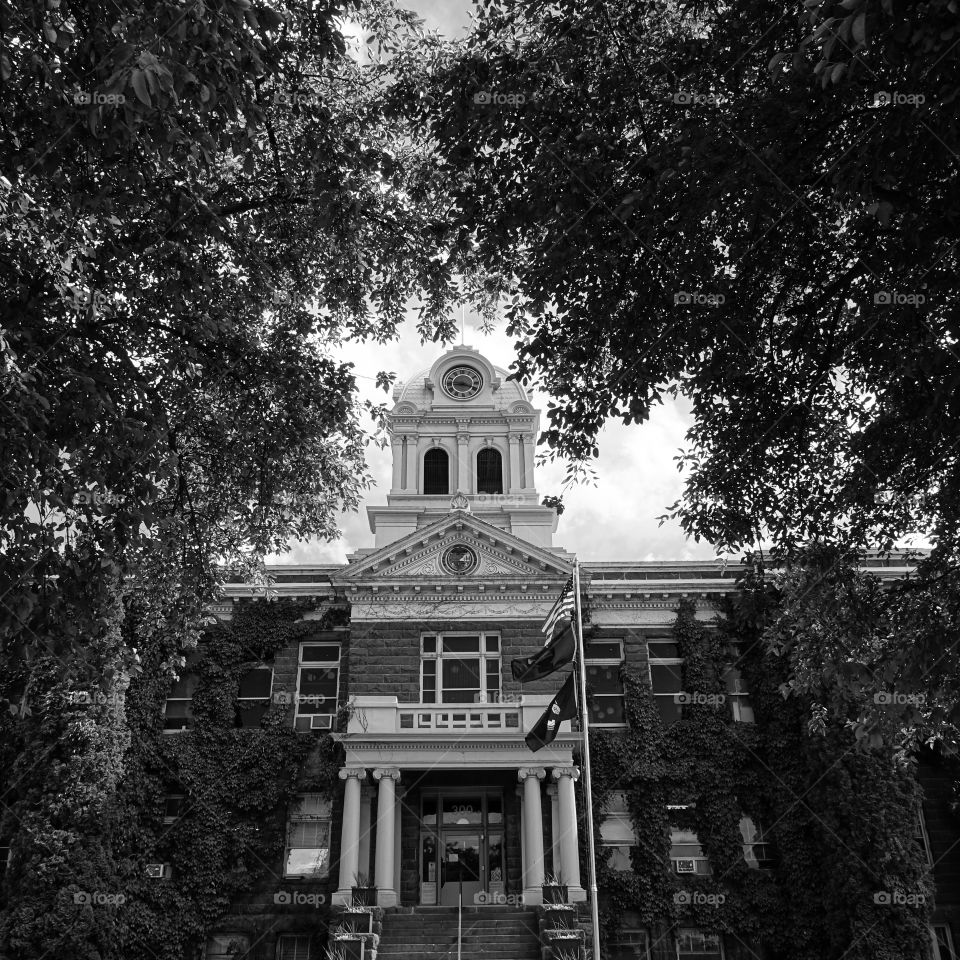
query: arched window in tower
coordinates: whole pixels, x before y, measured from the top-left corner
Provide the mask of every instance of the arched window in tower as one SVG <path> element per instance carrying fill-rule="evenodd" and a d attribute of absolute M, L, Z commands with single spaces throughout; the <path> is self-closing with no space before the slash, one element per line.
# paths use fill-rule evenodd
<path fill-rule="evenodd" d="M 500 452 L 494 448 L 488 447 L 480 450 L 477 456 L 477 494 L 503 494 L 503 482 L 502 459 Z"/>
<path fill-rule="evenodd" d="M 424 457 L 424 484 L 423 491 L 425 495 L 444 495 L 449 494 L 449 460 L 447 452 L 441 448 L 437 447 L 428 450 Z"/>

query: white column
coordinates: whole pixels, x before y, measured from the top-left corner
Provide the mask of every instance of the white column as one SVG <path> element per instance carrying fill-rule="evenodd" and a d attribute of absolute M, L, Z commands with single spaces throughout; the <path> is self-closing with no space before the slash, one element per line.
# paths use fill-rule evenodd
<path fill-rule="evenodd" d="M 556 784 L 549 784 L 546 789 L 547 794 L 550 798 L 551 818 L 550 817 L 551 833 L 551 848 L 553 868 L 554 873 L 557 873 L 561 868 L 559 840 L 560 828 L 558 792 Z"/>
<path fill-rule="evenodd" d="M 521 475 L 520 458 L 520 447 L 521 439 L 519 435 L 515 434 L 508 435 L 509 447 L 509 493 L 519 493 L 523 483 L 523 479 Z"/>
<path fill-rule="evenodd" d="M 370 862 L 371 818 L 371 797 L 368 785 L 364 783 L 361 788 L 359 827 L 358 872 L 369 876 L 371 866 Z"/>
<path fill-rule="evenodd" d="M 391 441 L 392 467 L 392 487 L 391 492 L 395 493 L 399 492 L 402 486 L 402 467 L 403 459 L 404 437 L 392 436 Z"/>
<path fill-rule="evenodd" d="M 535 489 L 534 476 L 535 447 L 533 434 L 523 435 L 523 468 L 522 487 L 524 491 L 531 491 Z"/>
<path fill-rule="evenodd" d="M 352 890 L 358 869 L 359 857 L 360 806 L 361 796 L 361 783 L 367 773 L 361 768 L 342 768 L 339 772 L 339 777 L 345 781 L 340 856 L 339 885 L 332 898 L 333 903 L 347 905 L 353 903 Z"/>
<path fill-rule="evenodd" d="M 396 819 L 395 806 L 395 794 L 396 782 L 400 777 L 400 771 L 396 768 L 378 768 L 373 771 L 374 780 L 379 781 L 375 866 L 375 883 L 377 887 L 377 903 L 381 906 L 397 906 L 397 892 L 394 886 L 395 828 Z"/>
<path fill-rule="evenodd" d="M 559 869 L 563 884 L 567 886 L 570 901 L 586 901 L 586 893 L 581 885 L 577 818 L 574 783 L 579 776 L 579 770 L 575 767 L 555 767 L 552 774 L 557 783 L 559 826 L 558 844 L 560 849 L 560 864 Z"/>
<path fill-rule="evenodd" d="M 525 819 L 523 801 L 523 790 L 519 785 L 516 789 L 516 794 L 519 804 L 520 840 L 521 864 L 521 888 L 525 889 L 527 885 L 527 860 Z"/>
<path fill-rule="evenodd" d="M 542 904 L 542 886 L 544 877 L 542 816 L 540 782 L 546 775 L 545 769 L 537 767 L 521 767 L 518 772 L 518 778 L 523 785 L 524 793 L 523 807 L 527 858 L 527 867 L 525 879 L 524 900 L 526 904 Z"/>
<path fill-rule="evenodd" d="M 458 449 L 457 484 L 456 489 L 450 493 L 461 492 L 465 494 L 473 493 L 470 477 L 471 477 L 470 460 L 468 449 L 469 434 L 464 432 L 458 432 L 457 437 Z"/>

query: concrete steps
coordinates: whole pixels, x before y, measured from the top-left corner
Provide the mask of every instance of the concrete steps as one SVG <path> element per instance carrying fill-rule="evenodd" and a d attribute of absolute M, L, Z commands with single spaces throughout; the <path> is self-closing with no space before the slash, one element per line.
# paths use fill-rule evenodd
<path fill-rule="evenodd" d="M 491 907 L 464 907 L 462 926 L 461 960 L 537 960 L 540 956 L 537 916 L 535 910 L 518 907 Z M 458 917 L 456 908 L 438 907 L 417 907 L 388 912 L 383 918 L 383 929 L 376 960 L 454 960 L 457 956 Z"/>

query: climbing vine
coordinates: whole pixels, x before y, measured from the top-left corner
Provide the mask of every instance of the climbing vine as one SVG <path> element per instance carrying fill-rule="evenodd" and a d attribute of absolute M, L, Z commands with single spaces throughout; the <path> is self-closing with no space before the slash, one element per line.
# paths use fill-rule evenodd
<path fill-rule="evenodd" d="M 614 790 L 624 790 L 636 835 L 629 872 L 612 870 L 600 852 L 601 929 L 607 935 L 621 927 L 628 911 L 658 939 L 677 926 L 701 927 L 749 945 L 764 942 L 768 956 L 782 960 L 913 960 L 924 953 L 933 891 L 924 853 L 913 837 L 918 787 L 910 771 L 896 762 L 894 750 L 867 749 L 842 722 L 829 723 L 821 736 L 808 730 L 809 704 L 781 697 L 782 665 L 760 643 L 764 609 L 747 590 L 710 626 L 696 619 L 692 602 L 681 602 L 672 633 L 683 660 L 682 681 L 688 699 L 680 719 L 665 727 L 644 673 L 631 666 L 622 670 L 628 730 L 591 732 L 594 820 L 599 826 Z M 669 826 L 695 831 L 713 872 L 709 875 L 678 875 L 669 868 Z M 751 869 L 745 861 L 739 824 L 744 814 L 763 826 L 777 853 L 772 870 Z M 722 671 L 733 659 L 733 643 L 738 645 L 738 663 L 751 694 L 756 723 L 734 722 Z"/>
<path fill-rule="evenodd" d="M 294 732 L 287 704 L 270 704 L 257 727 L 236 728 L 237 694 L 241 674 L 301 639 L 346 621 L 346 611 L 328 607 L 319 619 L 301 619 L 315 603 L 250 601 L 238 605 L 233 621 L 211 625 L 194 651 L 181 651 L 177 636 L 156 637 L 141 652 L 141 671 L 126 688 L 87 703 L 73 691 L 52 690 L 74 713 L 45 711 L 42 717 L 57 717 L 62 729 L 47 732 L 53 745 L 69 739 L 72 727 L 104 729 L 121 745 L 108 754 L 114 779 L 94 812 L 62 839 L 63 854 L 53 859 L 60 867 L 52 871 L 49 852 L 18 848 L 4 885 L 6 908 L 2 914 L 3 958 L 29 960 L 46 955 L 68 955 L 79 960 L 182 960 L 202 955 L 206 932 L 229 910 L 231 902 L 256 889 L 257 882 L 274 874 L 283 854 L 287 805 L 295 792 L 306 791 L 332 794 L 340 762 L 339 747 L 329 736 Z M 177 674 L 185 669 L 189 657 L 189 669 L 200 678 L 193 699 L 195 728 L 174 736 L 163 735 L 164 702 Z M 91 740 L 69 756 L 73 767 L 97 771 L 105 765 L 103 744 Z M 164 795 L 182 795 L 183 807 L 174 823 L 165 822 Z M 29 826 L 31 795 L 25 794 L 7 818 Z M 137 647 L 138 624 L 135 603 L 124 622 L 128 645 Z M 167 880 L 147 877 L 147 863 L 171 864 L 172 874 Z M 46 844 L 59 842 L 55 829 Z"/>

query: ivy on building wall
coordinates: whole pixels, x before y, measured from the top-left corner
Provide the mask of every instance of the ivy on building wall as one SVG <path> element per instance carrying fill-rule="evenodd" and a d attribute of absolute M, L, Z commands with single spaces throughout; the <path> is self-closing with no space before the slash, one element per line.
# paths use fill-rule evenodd
<path fill-rule="evenodd" d="M 608 934 L 621 927 L 628 912 L 659 939 L 676 926 L 694 926 L 725 934 L 728 944 L 763 945 L 767 956 L 779 960 L 912 960 L 924 954 L 933 891 L 923 849 L 914 840 L 918 787 L 911 773 L 896 762 L 893 751 L 866 750 L 843 725 L 828 726 L 821 737 L 808 730 L 809 706 L 780 696 L 781 666 L 759 643 L 763 619 L 747 594 L 733 601 L 713 626 L 696 619 L 692 602 L 681 603 L 672 633 L 683 658 L 683 686 L 688 698 L 681 719 L 665 727 L 645 676 L 631 667 L 623 672 L 628 730 L 591 732 L 595 824 L 599 827 L 614 790 L 624 790 L 637 839 L 630 872 L 612 870 L 600 849 L 601 929 Z M 711 876 L 677 874 L 669 868 L 670 825 L 695 831 L 712 868 Z M 731 660 L 730 643 L 740 644 L 740 661 L 755 710 L 756 723 L 734 723 L 722 670 Z M 772 870 L 750 869 L 744 858 L 739 824 L 742 814 L 763 825 L 778 854 Z"/>
<path fill-rule="evenodd" d="M 315 603 L 250 601 L 238 605 L 232 621 L 213 625 L 189 657 L 189 669 L 200 677 L 193 701 L 196 728 L 176 735 L 163 735 L 164 703 L 176 673 L 184 671 L 186 658 L 175 635 L 142 648 L 142 671 L 125 690 L 117 688 L 84 704 L 82 696 L 54 685 L 44 696 L 46 709 L 18 724 L 20 749 L 32 738 L 46 742 L 53 757 L 64 751 L 68 767 L 58 775 L 86 786 L 57 794 L 57 783 L 48 783 L 43 798 L 25 791 L 6 812 L 4 828 L 17 836 L 13 862 L 3 885 L 4 909 L 0 916 L 0 955 L 6 960 L 33 960 L 54 955 L 84 960 L 189 960 L 201 956 L 207 932 L 235 901 L 276 876 L 283 854 L 287 805 L 295 791 L 333 794 L 340 761 L 338 745 L 327 735 L 299 734 L 292 729 L 289 705 L 271 704 L 258 727 L 236 728 L 238 683 L 243 672 L 312 633 L 346 621 L 345 611 L 329 607 L 318 621 L 300 619 Z M 164 795 L 183 795 L 182 813 L 174 823 L 164 823 Z M 173 876 L 157 880 L 146 875 L 147 863 L 170 863 Z M 136 646 L 137 626 L 135 610 L 127 618 L 128 644 Z M 47 805 L 41 825 L 33 826 L 40 799 Z M 28 733 L 27 722 L 39 727 Z"/>

